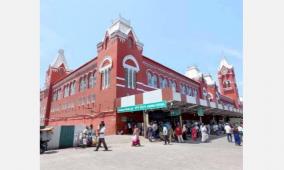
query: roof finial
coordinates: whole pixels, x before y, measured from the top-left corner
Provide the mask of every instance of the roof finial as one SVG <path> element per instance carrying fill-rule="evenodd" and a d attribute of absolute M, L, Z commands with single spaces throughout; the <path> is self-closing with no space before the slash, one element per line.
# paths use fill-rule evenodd
<path fill-rule="evenodd" d="M 58 52 L 60 55 L 64 55 L 64 50 L 63 49 L 59 49 Z"/>

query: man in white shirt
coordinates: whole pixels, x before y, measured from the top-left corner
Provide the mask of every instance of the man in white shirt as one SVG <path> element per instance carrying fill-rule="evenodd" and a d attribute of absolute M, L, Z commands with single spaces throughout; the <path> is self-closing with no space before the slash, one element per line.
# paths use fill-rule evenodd
<path fill-rule="evenodd" d="M 95 151 L 99 151 L 98 150 L 101 145 L 102 142 L 105 149 L 106 152 L 108 150 L 105 140 L 105 129 L 106 131 L 105 125 L 106 124 L 102 123 L 100 125 L 99 131 L 99 135 L 98 133 L 99 137 L 99 142 L 97 146 Z"/>
<path fill-rule="evenodd" d="M 232 131 L 232 130 L 229 124 L 227 123 L 224 128 L 225 128 L 225 130 L 227 137 L 228 142 L 232 142 L 232 133 L 231 135 Z"/>
<path fill-rule="evenodd" d="M 167 142 L 169 145 L 169 138 L 168 133 L 169 135 L 168 131 L 168 127 L 164 124 L 163 129 L 164 142 L 166 143 L 164 143 L 166 146 Z"/>

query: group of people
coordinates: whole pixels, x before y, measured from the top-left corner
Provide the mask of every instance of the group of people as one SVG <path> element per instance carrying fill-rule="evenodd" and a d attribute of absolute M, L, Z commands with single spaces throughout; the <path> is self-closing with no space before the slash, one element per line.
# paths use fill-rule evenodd
<path fill-rule="evenodd" d="M 165 142 L 165 144 L 171 143 L 174 140 L 180 143 L 182 143 L 186 140 L 188 140 L 188 137 L 191 137 L 192 141 L 196 141 L 199 137 L 201 138 L 201 142 L 208 142 L 209 140 L 209 136 L 212 135 L 219 135 L 223 134 L 227 132 L 228 128 L 226 130 L 226 128 L 228 124 L 212 122 L 208 124 L 205 124 L 200 122 L 194 121 L 196 122 L 190 121 L 184 121 L 182 125 L 178 122 L 172 124 L 169 122 L 160 122 L 154 121 L 149 123 L 149 125 L 147 129 L 147 137 L 151 142 L 154 140 L 159 138 Z M 242 125 L 239 125 L 234 128 L 230 125 L 231 128 L 230 133 L 226 136 L 228 136 L 228 140 L 232 141 L 231 139 L 233 133 L 236 143 L 236 144 L 240 145 L 242 140 Z"/>
<path fill-rule="evenodd" d="M 98 139 L 95 151 L 99 151 L 98 150 L 101 146 L 102 143 L 104 147 L 107 152 L 108 148 L 105 141 L 105 135 L 106 127 L 104 121 L 101 121 L 101 122 L 96 130 L 94 130 L 92 123 L 89 128 L 87 125 L 83 131 L 82 135 L 84 145 L 91 146 L 92 146 L 93 142 L 93 141 Z"/>
<path fill-rule="evenodd" d="M 235 124 L 234 127 L 232 124 L 226 123 L 224 128 L 226 133 L 228 142 L 233 142 L 232 137 L 233 135 L 234 139 L 235 145 L 239 145 L 240 146 L 242 142 L 243 138 L 243 129 L 242 124 L 238 125 L 239 124 Z"/>
<path fill-rule="evenodd" d="M 184 121 L 182 125 L 178 122 L 172 124 L 169 122 L 158 122 L 154 121 L 149 123 L 146 133 L 146 135 L 150 142 L 154 140 L 159 138 L 164 141 L 164 145 L 170 144 L 174 140 L 182 144 L 186 139 L 187 141 L 189 136 L 191 137 L 192 141 L 196 141 L 198 137 L 201 137 L 201 142 L 209 142 L 209 135 L 213 134 L 214 135 L 219 135 L 226 132 L 228 142 L 232 142 L 232 137 L 233 135 L 235 144 L 240 146 L 242 142 L 243 135 L 243 131 L 242 124 L 238 125 L 237 124 L 233 125 L 229 123 L 221 124 L 222 123 L 217 124 L 217 123 L 206 124 L 199 122 L 188 122 Z M 103 120 L 99 125 L 98 129 L 95 132 L 92 123 L 89 128 L 87 125 L 83 132 L 86 137 L 88 146 L 92 146 L 93 137 L 98 138 L 98 143 L 95 150 L 96 152 L 101 146 L 102 143 L 106 151 L 108 148 L 105 141 L 105 136 L 106 126 Z M 132 133 L 132 146 L 141 146 L 139 137 L 141 133 L 141 129 L 134 123 Z"/>

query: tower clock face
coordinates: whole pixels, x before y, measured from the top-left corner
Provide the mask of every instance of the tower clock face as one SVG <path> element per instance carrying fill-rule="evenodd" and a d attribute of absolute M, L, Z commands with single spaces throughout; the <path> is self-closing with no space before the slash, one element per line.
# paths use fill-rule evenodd
<path fill-rule="evenodd" d="M 227 68 L 223 67 L 221 71 L 221 72 L 223 75 L 227 74 L 228 70 Z"/>

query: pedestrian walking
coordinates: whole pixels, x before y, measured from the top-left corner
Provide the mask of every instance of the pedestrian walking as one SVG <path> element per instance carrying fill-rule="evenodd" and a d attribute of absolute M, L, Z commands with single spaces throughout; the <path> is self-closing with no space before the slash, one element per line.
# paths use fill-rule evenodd
<path fill-rule="evenodd" d="M 108 149 L 108 148 L 105 141 L 105 130 L 106 130 L 104 122 L 101 122 L 100 126 L 99 124 L 100 127 L 98 131 L 99 131 L 99 142 L 97 146 L 95 151 L 99 151 L 98 150 L 101 145 L 102 142 L 105 149 L 106 152 Z"/>
<path fill-rule="evenodd" d="M 207 142 L 209 138 L 207 126 L 203 124 L 202 124 L 200 129 L 201 131 L 201 142 Z"/>
<path fill-rule="evenodd" d="M 168 128 L 165 123 L 163 126 L 163 131 L 164 143 L 165 141 L 164 145 L 166 145 L 168 143 L 169 144 L 170 143 L 169 140 L 169 133 Z"/>
<path fill-rule="evenodd" d="M 232 142 L 232 136 L 231 132 L 232 132 L 231 126 L 227 123 L 226 125 L 225 123 L 225 128 L 224 126 L 227 137 L 228 142 Z"/>
<path fill-rule="evenodd" d="M 175 133 L 178 139 L 178 141 L 179 143 L 184 142 L 182 136 L 182 130 L 179 124 L 178 124 L 175 130 Z"/>
<path fill-rule="evenodd" d="M 93 125 L 91 124 L 87 131 L 87 146 L 90 146 L 88 147 L 92 146 L 93 142 Z"/>
<path fill-rule="evenodd" d="M 217 124 L 215 123 L 214 122 L 213 129 L 213 133 L 218 136 L 219 134 L 219 128 Z"/>
<path fill-rule="evenodd" d="M 182 134 L 183 140 L 187 140 L 187 130 L 185 122 L 184 123 L 182 129 Z"/>
<path fill-rule="evenodd" d="M 234 137 L 235 145 L 239 145 L 240 147 L 241 143 L 241 140 L 239 134 L 238 128 L 236 125 L 233 129 L 233 133 Z"/>
<path fill-rule="evenodd" d="M 90 127 L 86 126 L 82 133 L 82 141 L 83 147 L 86 147 L 88 144 L 88 136 L 89 128 Z"/>
<path fill-rule="evenodd" d="M 238 129 L 241 142 L 242 144 L 243 138 L 243 125 L 242 124 L 238 126 Z"/>
<path fill-rule="evenodd" d="M 140 130 L 137 126 L 138 125 L 134 125 L 134 127 L 132 139 L 132 146 L 141 146 L 139 138 Z"/>

